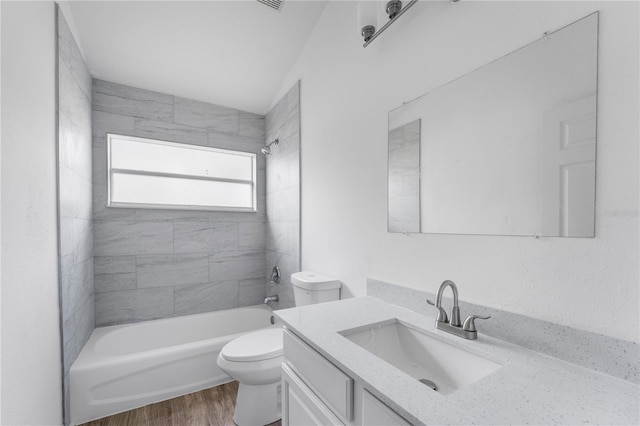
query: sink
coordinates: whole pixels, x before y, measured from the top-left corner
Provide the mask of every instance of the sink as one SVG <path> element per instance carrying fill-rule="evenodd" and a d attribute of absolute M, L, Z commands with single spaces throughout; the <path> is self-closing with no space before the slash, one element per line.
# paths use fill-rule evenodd
<path fill-rule="evenodd" d="M 433 389 L 442 394 L 450 394 L 471 384 L 499 369 L 501 365 L 491 360 L 452 345 L 395 319 L 358 328 L 339 332 L 342 336 Z"/>

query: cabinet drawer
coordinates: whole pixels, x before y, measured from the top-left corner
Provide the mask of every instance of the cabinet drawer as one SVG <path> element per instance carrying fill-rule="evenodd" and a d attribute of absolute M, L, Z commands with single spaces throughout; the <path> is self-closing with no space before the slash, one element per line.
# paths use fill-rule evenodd
<path fill-rule="evenodd" d="M 319 397 L 335 412 L 349 421 L 353 419 L 353 379 L 346 375 L 326 359 L 290 332 L 285 329 L 283 344 L 285 357 L 291 367 Z"/>
<path fill-rule="evenodd" d="M 282 365 L 283 387 L 283 426 L 289 426 L 306 425 L 311 426 L 334 425 L 341 425 L 343 424 L 324 404 L 284 362 Z"/>
<path fill-rule="evenodd" d="M 363 402 L 362 415 L 363 425 L 372 426 L 390 426 L 394 425 L 403 426 L 410 426 L 410 423 L 407 422 L 382 402 L 365 390 L 363 394 Z"/>

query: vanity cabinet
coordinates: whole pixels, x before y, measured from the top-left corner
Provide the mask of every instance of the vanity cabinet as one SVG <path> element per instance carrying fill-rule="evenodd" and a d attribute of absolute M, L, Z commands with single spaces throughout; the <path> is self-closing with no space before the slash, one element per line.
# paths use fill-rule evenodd
<path fill-rule="evenodd" d="M 362 385 L 346 374 L 288 330 L 285 329 L 283 342 L 285 361 L 282 365 L 283 391 L 283 426 L 316 425 L 352 425 L 356 426 L 367 425 L 411 425 L 365 389 Z"/>

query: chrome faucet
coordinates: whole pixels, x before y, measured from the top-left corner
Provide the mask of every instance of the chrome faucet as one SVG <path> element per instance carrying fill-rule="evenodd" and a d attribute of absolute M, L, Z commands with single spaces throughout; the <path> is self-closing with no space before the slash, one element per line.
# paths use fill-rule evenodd
<path fill-rule="evenodd" d="M 265 297 L 264 302 L 266 304 L 270 302 L 277 302 L 279 301 L 279 297 L 277 294 L 275 295 Z"/>
<path fill-rule="evenodd" d="M 474 321 L 477 319 L 489 319 L 490 316 L 469 315 L 461 326 L 460 313 L 458 302 L 458 292 L 457 287 L 453 281 L 449 280 L 445 280 L 439 287 L 436 297 L 435 305 L 431 300 L 427 300 L 427 303 L 434 306 L 438 309 L 438 316 L 435 323 L 436 328 L 450 333 L 466 339 L 473 340 L 477 340 L 477 332 Z M 447 287 L 451 287 L 453 294 L 453 306 L 451 312 L 451 320 L 449 320 L 446 312 L 442 306 L 442 298 L 444 291 Z"/>

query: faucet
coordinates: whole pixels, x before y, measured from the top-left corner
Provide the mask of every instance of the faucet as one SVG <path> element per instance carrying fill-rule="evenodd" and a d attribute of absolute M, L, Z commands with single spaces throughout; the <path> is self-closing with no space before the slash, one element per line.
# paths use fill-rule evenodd
<path fill-rule="evenodd" d="M 265 297 L 264 302 L 266 304 L 270 302 L 277 302 L 279 301 L 279 297 L 277 294 L 275 295 Z"/>
<path fill-rule="evenodd" d="M 469 315 L 461 326 L 460 311 L 458 304 L 458 290 L 456 284 L 450 280 L 445 280 L 440 286 L 437 292 L 435 305 L 431 300 L 427 300 L 427 303 L 438 308 L 438 316 L 435 323 L 436 329 L 442 330 L 466 339 L 473 340 L 477 340 L 477 331 L 475 325 L 475 319 L 489 319 L 490 316 Z M 446 312 L 442 306 L 442 296 L 447 287 L 450 287 L 453 293 L 453 306 L 451 312 L 451 320 L 449 320 Z"/>

